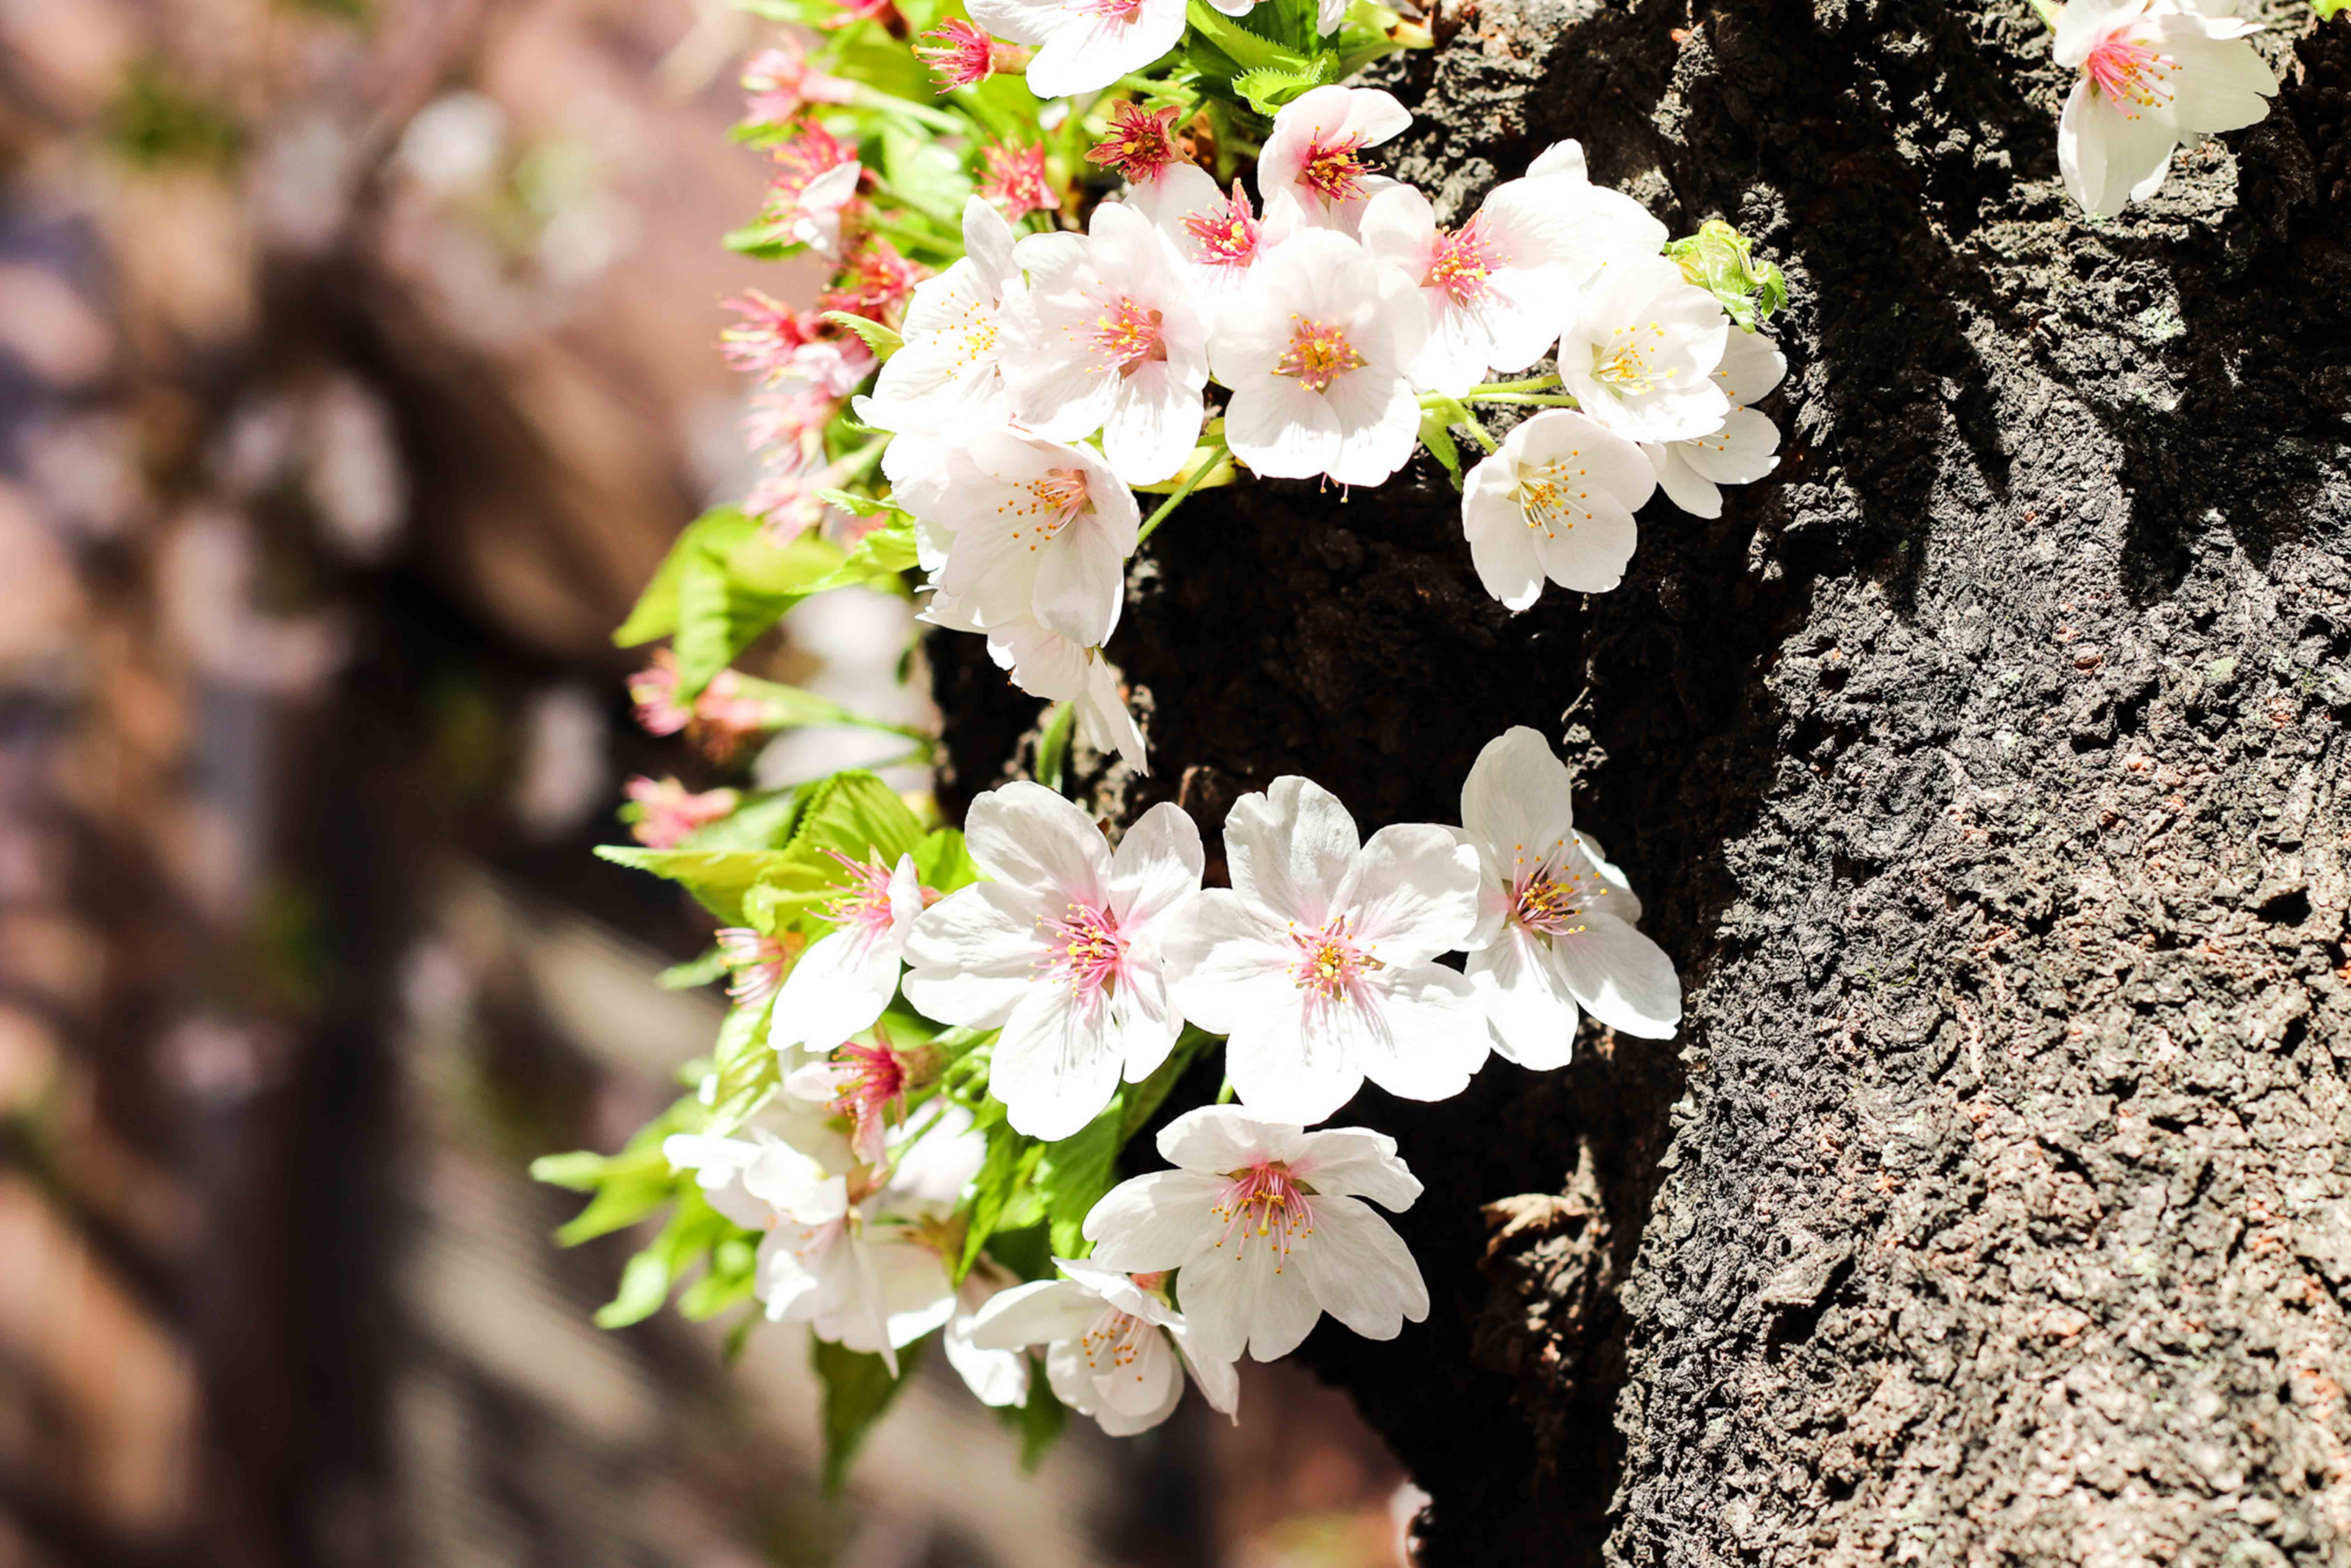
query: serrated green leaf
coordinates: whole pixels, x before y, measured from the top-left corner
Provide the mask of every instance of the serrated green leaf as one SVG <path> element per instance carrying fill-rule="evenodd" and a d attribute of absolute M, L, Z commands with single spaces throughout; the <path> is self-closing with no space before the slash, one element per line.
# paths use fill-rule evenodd
<path fill-rule="evenodd" d="M 1423 411 L 1418 437 L 1422 444 L 1429 450 L 1447 474 L 1457 493 L 1464 487 L 1463 470 L 1458 448 L 1449 432 L 1447 411 L 1442 408 Z"/>
<path fill-rule="evenodd" d="M 1235 78 L 1231 85 L 1235 95 L 1255 111 L 1271 117 L 1280 107 L 1308 90 L 1334 78 L 1331 73 L 1336 57 L 1318 56 L 1305 70 L 1272 66 L 1255 68 Z"/>
<path fill-rule="evenodd" d="M 826 1496 L 838 1496 L 849 1467 L 875 1424 L 910 1380 L 921 1357 L 922 1341 L 897 1352 L 900 1374 L 893 1378 L 881 1356 L 854 1352 L 810 1335 L 810 1366 L 824 1389 L 821 1417 L 824 1455 L 820 1477 Z"/>
<path fill-rule="evenodd" d="M 883 173 L 891 192 L 905 204 L 955 229 L 958 229 L 965 203 L 975 187 L 956 152 L 940 142 L 935 131 L 920 131 L 893 120 L 884 124 L 881 133 Z"/>
<path fill-rule="evenodd" d="M 786 873 L 796 863 L 784 851 L 655 849 L 631 846 L 598 845 L 596 854 L 613 863 L 646 872 L 680 883 L 726 925 L 745 925 L 742 897 L 757 882 Z"/>
<path fill-rule="evenodd" d="M 687 560 L 713 549 L 725 550 L 755 532 L 758 522 L 735 507 L 712 508 L 685 526 L 641 594 L 630 615 L 612 636 L 616 646 L 634 646 L 673 633 L 677 627 L 679 586 Z"/>
<path fill-rule="evenodd" d="M 903 345 L 903 337 L 889 326 L 850 312 L 835 310 L 824 312 L 821 319 L 857 335 L 874 353 L 878 361 L 885 361 Z"/>
<path fill-rule="evenodd" d="M 860 769 L 840 771 L 810 788 L 808 803 L 784 852 L 795 864 L 818 871 L 824 884 L 838 883 L 841 873 L 829 851 L 861 862 L 877 855 L 885 866 L 916 849 L 925 836 L 922 823 L 895 791 L 871 772 Z M 788 876 L 780 883 L 789 888 L 799 883 Z"/>
<path fill-rule="evenodd" d="M 968 1270 L 989 1238 L 998 1230 L 1019 1230 L 1035 1224 L 1045 1216 L 1028 1212 L 1041 1206 L 1029 1184 L 1045 1147 L 999 1119 L 985 1128 L 986 1151 L 980 1170 L 975 1175 L 967 1202 L 966 1246 L 954 1271 L 957 1283 Z"/>
<path fill-rule="evenodd" d="M 1191 0 L 1186 12 L 1192 36 L 1211 45 L 1240 72 L 1270 67 L 1302 72 L 1312 68 L 1306 54 L 1214 9 L 1203 0 Z"/>
<path fill-rule="evenodd" d="M 943 894 L 952 893 L 978 880 L 978 869 L 970 855 L 964 833 L 953 828 L 941 828 L 929 832 L 914 852 L 917 873 L 925 886 Z"/>
<path fill-rule="evenodd" d="M 656 976 L 655 984 L 665 990 L 681 990 L 696 988 L 725 978 L 728 971 L 726 953 L 721 949 L 715 946 L 695 959 L 664 968 Z"/>

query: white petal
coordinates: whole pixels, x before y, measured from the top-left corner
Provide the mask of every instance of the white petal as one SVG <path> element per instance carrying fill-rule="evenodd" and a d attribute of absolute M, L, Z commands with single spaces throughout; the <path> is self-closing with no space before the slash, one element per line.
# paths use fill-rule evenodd
<path fill-rule="evenodd" d="M 1177 1169 L 1153 1173 L 1123 1181 L 1099 1200 L 1083 1222 L 1082 1234 L 1093 1245 L 1092 1262 L 1127 1273 L 1178 1268 L 1193 1257 L 1212 1249 L 1223 1227 L 1213 1212 L 1225 1186 L 1224 1178 Z"/>
<path fill-rule="evenodd" d="M 1107 640 L 1118 622 L 1123 592 L 1123 557 L 1107 533 L 1081 518 L 1071 521 L 1042 552 L 1034 585 L 1034 613 L 1042 625 L 1084 646 L 1098 646 Z"/>
<path fill-rule="evenodd" d="M 1554 938 L 1553 944 L 1572 993 L 1597 1020 L 1624 1032 L 1646 1038 L 1670 1038 L 1682 1015 L 1680 984 L 1670 959 L 1652 939 L 1614 916 L 1587 909 L 1583 918 L 1583 932 Z"/>
<path fill-rule="evenodd" d="M 1388 965 L 1411 965 L 1462 946 L 1478 924 L 1479 872 L 1476 849 L 1458 841 L 1450 830 L 1426 823 L 1393 824 L 1375 832 L 1355 858 L 1334 902 L 1350 915 L 1350 933 L 1367 952 Z"/>
<path fill-rule="evenodd" d="M 1364 1074 L 1365 1039 L 1372 1027 L 1361 1004 L 1345 998 L 1305 1006 L 1303 994 L 1293 986 L 1286 1007 L 1262 1006 L 1237 1023 L 1227 1040 L 1227 1071 L 1241 1101 L 1252 1110 L 1268 1116 L 1306 1126 L 1328 1118 L 1359 1092 Z"/>
<path fill-rule="evenodd" d="M 1175 1119 L 1159 1134 L 1155 1144 L 1161 1155 L 1178 1167 L 1202 1174 L 1227 1173 L 1265 1161 L 1293 1161 L 1306 1146 L 1306 1140 L 1297 1126 L 1239 1106 L 1227 1104 L 1198 1107 Z"/>
<path fill-rule="evenodd" d="M 1360 1033 L 1353 1055 L 1365 1076 L 1387 1092 L 1402 1098 L 1434 1102 L 1458 1094 L 1483 1064 L 1491 1046 L 1484 1019 L 1463 973 L 1437 965 L 1418 965 L 1391 973 L 1376 1018 L 1377 1027 Z"/>
<path fill-rule="evenodd" d="M 1102 904 L 1111 863 L 1110 850 L 1098 827 L 1076 804 L 1032 780 L 1017 780 L 983 793 L 967 813 L 967 842 L 976 862 L 994 879 L 1023 888 L 1056 908 L 1070 902 Z"/>
<path fill-rule="evenodd" d="M 1407 1248 L 1390 1225 L 1369 1207 L 1348 1197 L 1315 1201 L 1312 1236 L 1293 1252 L 1319 1306 L 1357 1333 L 1371 1340 L 1395 1339 L 1405 1320 L 1424 1322 L 1430 1306 L 1426 1284 Z"/>
<path fill-rule="evenodd" d="M 1224 831 L 1232 889 L 1244 899 L 1300 925 L 1319 930 L 1333 911 L 1332 898 L 1360 848 L 1361 838 L 1353 819 L 1334 795 L 1311 780 L 1293 774 L 1277 778 L 1266 791 L 1244 793 L 1228 811 Z"/>
<path fill-rule="evenodd" d="M 1000 1026 L 1035 981 L 1038 966 L 1046 955 L 1038 931 L 1040 919 L 1063 908 L 1009 883 L 978 883 L 949 894 L 917 918 L 906 946 L 909 970 L 901 980 L 906 999 L 925 1016 L 945 1023 L 988 1029 Z"/>
<path fill-rule="evenodd" d="M 1365 1128 L 1332 1128 L 1304 1134 L 1302 1152 L 1286 1158 L 1295 1173 L 1320 1194 L 1368 1198 L 1399 1213 L 1411 1207 L 1424 1189 L 1398 1155 L 1394 1137 Z"/>
<path fill-rule="evenodd" d="M 1113 855 L 1108 894 L 1123 931 L 1133 933 L 1147 929 L 1199 890 L 1205 865 L 1204 846 L 1196 825 L 1182 806 L 1165 800 L 1147 810 L 1125 833 Z"/>
<path fill-rule="evenodd" d="M 1325 473 L 1343 443 L 1340 421 L 1326 400 L 1288 378 L 1262 377 L 1240 381 L 1237 385 L 1220 370 L 1218 379 L 1235 387 L 1227 410 L 1226 437 L 1234 454 L 1255 473 L 1270 477 L 1312 477 Z"/>
<path fill-rule="evenodd" d="M 1485 745 L 1464 782 L 1460 803 L 1463 826 L 1496 852 L 1507 873 L 1515 874 L 1518 866 L 1533 866 L 1573 838 L 1572 774 L 1540 732 L 1524 726 L 1515 726 Z"/>
<path fill-rule="evenodd" d="M 1577 1009 L 1549 944 L 1513 923 L 1486 948 L 1468 956 L 1468 977 L 1490 1025 L 1498 1054 L 1530 1071 L 1551 1071 L 1571 1061 L 1579 1022 Z"/>
<path fill-rule="evenodd" d="M 970 1333 L 971 1343 L 984 1349 L 1014 1350 L 1030 1345 L 1075 1339 L 1086 1332 L 1103 1309 L 1100 1298 L 1080 1285 L 1065 1280 L 1048 1280 L 1013 1287 L 997 1293 L 975 1315 Z"/>
<path fill-rule="evenodd" d="M 1185 1018 L 1211 1033 L 1232 1033 L 1254 1015 L 1296 996 L 1289 973 L 1297 957 L 1296 946 L 1265 911 L 1228 889 L 1208 889 L 1187 900 L 1169 918 L 1159 945 L 1173 1002 Z"/>
<path fill-rule="evenodd" d="M 1214 1251 L 1185 1266 L 1176 1283 L 1191 1336 L 1203 1355 L 1234 1361 L 1246 1350 L 1257 1361 L 1273 1361 L 1297 1348 L 1322 1314 L 1303 1271 L 1294 1266 L 1284 1267 L 1264 1238 L 1237 1236 L 1230 1246 L 1241 1251 Z"/>
<path fill-rule="evenodd" d="M 853 928 L 843 928 L 813 942 L 789 973 L 774 1004 L 771 1042 L 778 1047 L 804 1043 L 827 1051 L 867 1029 L 878 1019 L 897 988 L 900 971 L 900 949 Z"/>
<path fill-rule="evenodd" d="M 996 1045 L 989 1072 L 989 1092 L 1005 1104 L 1014 1130 L 1048 1142 L 1068 1137 L 1081 1129 L 1106 1107 L 1120 1080 L 1123 1059 L 1110 1030 L 1110 1009 L 1102 998 L 1078 998 L 1068 986 L 1042 977 L 1013 1009 Z"/>

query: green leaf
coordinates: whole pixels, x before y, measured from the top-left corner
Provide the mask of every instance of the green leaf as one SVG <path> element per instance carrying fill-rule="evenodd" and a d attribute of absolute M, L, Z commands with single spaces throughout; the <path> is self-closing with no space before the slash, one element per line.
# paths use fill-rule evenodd
<path fill-rule="evenodd" d="M 1750 241 L 1727 222 L 1716 218 L 1704 223 L 1696 234 L 1667 244 L 1664 254 L 1677 263 L 1689 281 L 1712 292 L 1736 324 L 1750 333 L 1786 302 L 1785 277 L 1774 264 L 1753 258 Z"/>
<path fill-rule="evenodd" d="M 609 1329 L 629 1326 L 652 1315 L 664 1303 L 671 1285 L 721 1241 L 739 1232 L 733 1223 L 709 1207 L 697 1186 L 687 1181 L 679 1186 L 677 1207 L 654 1242 L 628 1260 L 614 1299 L 593 1314 L 597 1326 Z"/>
<path fill-rule="evenodd" d="M 814 492 L 816 497 L 826 503 L 860 517 L 877 516 L 898 517 L 908 516 L 892 500 L 834 488 L 820 488 Z"/>
<path fill-rule="evenodd" d="M 2351 0 L 2314 0 L 2316 14 L 2322 21 L 2331 20 L 2351 5 Z"/>
<path fill-rule="evenodd" d="M 1095 1119 L 1071 1136 L 1045 1145 L 1032 1179 L 1047 1213 L 1055 1256 L 1081 1259 L 1092 1249 L 1081 1232 L 1082 1220 L 1114 1182 L 1116 1159 L 1124 1141 L 1125 1110 L 1123 1087 Z"/>
<path fill-rule="evenodd" d="M 784 873 L 798 863 L 782 851 L 736 850 L 650 849 L 632 846 L 605 845 L 597 847 L 597 855 L 616 864 L 644 871 L 679 883 L 727 926 L 744 925 L 743 895 L 760 880 Z"/>
<path fill-rule="evenodd" d="M 837 882 L 841 870 L 827 852 L 836 852 L 859 862 L 877 855 L 884 865 L 893 865 L 900 855 L 914 852 L 924 838 L 924 826 L 897 793 L 872 773 L 860 769 L 838 772 L 810 788 L 809 800 L 785 852 L 795 865 L 819 871 L 824 884 Z"/>
<path fill-rule="evenodd" d="M 975 187 L 956 152 L 940 142 L 935 132 L 920 131 L 895 121 L 885 122 L 881 134 L 883 174 L 892 193 L 911 207 L 955 229 L 959 229 L 962 211 Z"/>
<path fill-rule="evenodd" d="M 920 1359 L 922 1341 L 897 1352 L 900 1373 L 893 1378 L 881 1356 L 855 1352 L 810 1335 L 810 1366 L 824 1387 L 821 1418 L 824 1455 L 821 1472 L 823 1490 L 828 1497 L 839 1494 L 849 1467 L 872 1429 L 912 1376 Z"/>
<path fill-rule="evenodd" d="M 1271 116 L 1283 105 L 1315 87 L 1335 79 L 1336 56 L 1318 55 L 1304 70 L 1283 66 L 1265 66 L 1246 70 L 1232 80 L 1232 90 L 1240 99 L 1258 113 Z"/>
<path fill-rule="evenodd" d="M 751 799 L 728 816 L 693 833 L 681 847 L 698 850 L 754 850 L 780 848 L 788 839 L 802 800 L 799 790 L 786 789 Z"/>
<path fill-rule="evenodd" d="M 1418 439 L 1432 454 L 1447 474 L 1458 493 L 1464 487 L 1463 471 L 1458 448 L 1448 430 L 1447 409 L 1439 408 L 1423 410 Z"/>
<path fill-rule="evenodd" d="M 977 882 L 979 872 L 969 852 L 964 833 L 953 828 L 940 828 L 928 834 L 914 851 L 917 873 L 925 886 L 944 894 Z"/>
<path fill-rule="evenodd" d="M 998 1231 L 1024 1229 L 1044 1218 L 1038 1196 L 1028 1186 L 1044 1151 L 1044 1145 L 1014 1130 L 1001 1117 L 999 1105 L 998 1118 L 985 1126 L 986 1152 L 980 1170 L 973 1178 L 967 1210 L 965 1249 L 954 1272 L 958 1283 L 970 1268 L 989 1237 Z"/>
<path fill-rule="evenodd" d="M 1203 0 L 1192 0 L 1186 10 L 1191 34 L 1211 45 L 1242 72 L 1269 67 L 1303 72 L 1312 68 L 1308 58 L 1298 50 L 1256 31 L 1214 9 Z"/>
<path fill-rule="evenodd" d="M 1075 718 L 1074 704 L 1064 702 L 1054 708 L 1040 737 L 1037 752 L 1037 780 L 1057 792 L 1061 790 L 1066 771 Z"/>
<path fill-rule="evenodd" d="M 757 1245 L 747 1236 L 726 1237 L 713 1248 L 705 1272 L 680 1294 L 678 1305 L 681 1314 L 693 1321 L 705 1321 L 752 1299 L 756 1281 Z"/>
<path fill-rule="evenodd" d="M 634 646 L 672 633 L 678 624 L 678 591 L 686 561 L 710 548 L 729 548 L 756 530 L 758 523 L 735 507 L 722 507 L 703 514 L 684 528 L 647 584 L 628 618 L 612 636 L 616 646 Z"/>
<path fill-rule="evenodd" d="M 903 345 L 903 338 L 898 332 L 883 324 L 850 312 L 834 310 L 822 313 L 822 319 L 855 334 L 873 351 L 878 360 L 885 361 Z"/>
<path fill-rule="evenodd" d="M 697 694 L 716 674 L 808 595 L 825 586 L 845 559 L 838 549 L 810 531 L 778 544 L 752 520 L 748 533 L 713 537 L 685 559 L 678 578 L 674 640 L 681 697 Z"/>
<path fill-rule="evenodd" d="M 723 950 L 715 946 L 695 959 L 664 968 L 656 977 L 656 986 L 664 990 L 691 989 L 716 982 L 727 976 L 726 956 Z"/>
<path fill-rule="evenodd" d="M 777 728 L 859 724 L 859 716 L 840 704 L 800 688 L 737 673 L 735 679 L 735 693 L 744 699 L 760 705 L 763 721 Z"/>

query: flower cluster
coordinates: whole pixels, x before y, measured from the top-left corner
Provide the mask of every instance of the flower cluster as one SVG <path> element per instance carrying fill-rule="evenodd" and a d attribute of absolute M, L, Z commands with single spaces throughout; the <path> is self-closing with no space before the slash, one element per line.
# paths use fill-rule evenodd
<path fill-rule="evenodd" d="M 1622 875 L 1572 822 L 1569 770 L 1535 731 L 1513 728 L 1485 747 L 1463 787 L 1458 824 L 1395 823 L 1369 834 L 1315 782 L 1286 776 L 1235 803 L 1223 824 L 1222 887 L 1192 818 L 1161 803 L 1113 838 L 1058 789 L 1071 737 L 1147 772 L 1145 740 L 1112 660 L 1134 553 L 1196 490 L 1258 479 L 1375 487 L 1426 452 L 1459 491 L 1466 570 L 1513 612 L 1554 581 L 1587 593 L 1616 586 L 1654 492 L 1702 517 L 1775 465 L 1779 433 L 1757 407 L 1787 369 L 1761 327 L 1785 298 L 1780 273 L 1720 222 L 1677 240 L 1635 200 L 1591 181 L 1576 142 L 1556 144 L 1452 223 L 1385 165 L 1413 117 L 1390 92 L 1331 83 L 1427 33 L 1364 0 L 1294 6 L 1080 0 L 794 0 L 810 26 L 752 60 L 741 138 L 773 166 L 766 201 L 727 245 L 747 256 L 814 258 L 829 271 L 811 308 L 743 290 L 720 348 L 748 382 L 747 431 L 762 469 L 739 505 L 715 507 L 683 532 L 617 637 L 667 644 L 630 685 L 644 728 L 687 738 L 723 773 L 778 731 L 815 724 L 896 731 L 931 758 L 931 739 L 736 667 L 780 616 L 810 595 L 864 583 L 913 595 L 930 626 L 974 634 L 1017 686 L 1049 702 L 1033 772 L 979 797 L 958 830 L 859 769 L 778 789 L 634 779 L 614 861 L 676 880 L 713 915 L 715 946 L 669 983 L 725 983 L 731 1008 L 682 1099 L 616 1155 L 552 1157 L 539 1174 L 597 1196 L 564 1235 L 577 1240 L 666 1210 L 665 1225 L 600 1322 L 633 1322 L 675 1288 L 681 1311 L 810 1323 L 837 1464 L 928 1343 L 1036 1447 L 1071 1408 L 1116 1435 L 1163 1422 L 1190 1386 L 1231 1415 L 1240 1360 L 1284 1355 L 1324 1317 L 1378 1339 L 1427 1316 L 1430 1297 L 1397 1223 L 1421 1191 L 1395 1141 L 1364 1126 L 1327 1126 L 1365 1087 L 1422 1102 L 1459 1094 L 1494 1055 L 1538 1071 L 1566 1063 L 1583 1021 L 1659 1039 L 1678 1025 L 1680 986 Z"/>

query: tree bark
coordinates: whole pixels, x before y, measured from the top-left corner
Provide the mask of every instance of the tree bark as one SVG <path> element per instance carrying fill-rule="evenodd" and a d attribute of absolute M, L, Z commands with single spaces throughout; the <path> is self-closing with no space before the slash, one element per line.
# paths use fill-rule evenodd
<path fill-rule="evenodd" d="M 1210 840 L 1235 796 L 1294 770 L 1332 788 L 1364 824 L 1450 820 L 1477 748 L 1515 722 L 1543 727 L 1579 770 L 1579 820 L 1626 869 L 1688 990 L 1685 1027 L 1670 1044 L 1588 1033 L 1572 1068 L 1539 1077 L 1496 1061 L 1458 1100 L 1419 1106 L 1368 1092 L 1339 1119 L 1392 1130 L 1429 1191 L 1400 1222 L 1432 1286 L 1430 1321 L 1384 1344 L 1324 1325 L 1304 1354 L 1353 1395 L 1434 1498 L 1416 1527 L 1424 1563 L 2351 1563 L 2351 1030 L 2345 716 L 2351 704 L 2351 250 L 2346 250 L 2351 23 L 2316 31 L 2299 6 L 2267 14 L 2285 88 L 2263 125 L 2182 154 L 2160 199 L 2102 225 L 2084 221 L 2057 183 L 2053 121 L 2065 85 L 2028 9 L 1834 1 L 1468 1 L 1438 16 L 1439 48 L 1393 71 L 1421 120 L 1391 163 L 1454 219 L 1556 137 L 1583 139 L 1596 179 L 1632 191 L 1679 233 L 1726 215 L 1790 274 L 1782 466 L 1708 523 L 1654 502 L 1625 585 L 1509 616 L 1478 590 L 1449 488 L 1426 461 L 1373 494 L 1268 483 L 1196 497 L 1145 549 L 1113 653 L 1148 710 L 1155 774 L 1092 779 L 1106 817 L 1179 798 Z M 961 796 L 1000 777 L 1026 716 L 955 640 L 934 643 Z"/>

